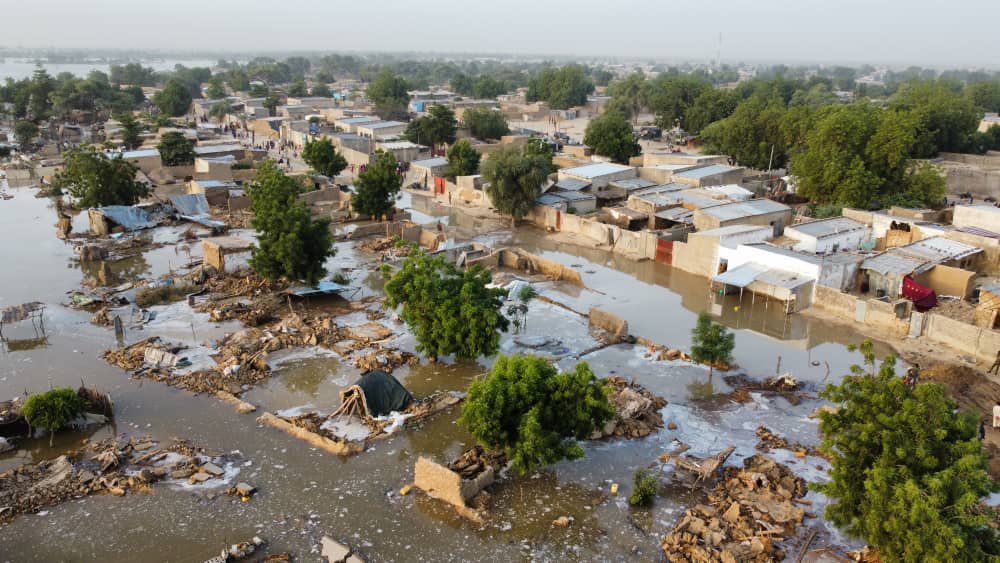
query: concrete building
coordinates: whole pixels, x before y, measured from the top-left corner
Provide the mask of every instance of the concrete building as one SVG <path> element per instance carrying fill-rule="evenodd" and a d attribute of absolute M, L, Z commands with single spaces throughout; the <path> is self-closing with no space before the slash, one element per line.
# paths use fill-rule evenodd
<path fill-rule="evenodd" d="M 978 126 L 978 132 L 986 132 L 992 127 L 996 126 L 1000 126 L 1000 114 L 996 113 L 985 113 Z"/>
<path fill-rule="evenodd" d="M 722 249 L 734 250 L 741 244 L 764 242 L 773 238 L 773 230 L 769 227 L 750 225 L 734 225 L 725 227 L 692 233 L 688 235 L 687 242 L 675 242 L 673 246 L 672 266 L 688 272 L 707 277 L 711 277 L 726 270 L 728 266 L 729 254 L 721 258 Z"/>
<path fill-rule="evenodd" d="M 434 158 L 412 161 L 410 169 L 412 173 L 416 174 L 422 178 L 426 178 L 428 185 L 432 185 L 435 177 L 442 177 L 447 174 L 449 167 L 448 160 L 444 157 L 434 157 Z"/>
<path fill-rule="evenodd" d="M 784 229 L 784 236 L 797 241 L 792 248 L 797 251 L 816 254 L 858 249 L 862 244 L 871 240 L 871 229 L 866 225 L 846 217 L 833 217 L 789 226 Z"/>
<path fill-rule="evenodd" d="M 321 97 L 315 96 L 313 97 L 290 97 L 286 98 L 286 103 L 289 105 L 296 105 L 308 107 L 315 111 L 316 110 L 327 109 L 336 107 L 337 103 L 337 99 L 330 97 Z"/>
<path fill-rule="evenodd" d="M 376 116 L 368 115 L 364 115 L 360 116 L 346 116 L 342 118 L 334 120 L 333 124 L 344 132 L 349 133 L 355 133 L 358 126 L 371 123 L 381 122 L 382 120 Z"/>
<path fill-rule="evenodd" d="M 158 151 L 156 148 L 148 148 L 122 152 L 121 154 L 123 159 L 136 165 L 143 173 L 148 174 L 152 171 L 163 167 L 162 160 Z"/>
<path fill-rule="evenodd" d="M 994 232 L 1000 232 L 1000 208 L 987 203 L 982 204 L 966 205 L 958 205 L 954 206 L 954 212 L 952 220 L 952 225 L 956 227 L 974 227 L 988 230 Z"/>
<path fill-rule="evenodd" d="M 677 172 L 672 175 L 672 181 L 699 187 L 710 186 L 718 186 L 728 184 L 739 184 L 743 179 L 745 169 L 741 167 L 736 167 L 719 164 L 712 164 L 714 165 L 705 166 Z"/>
<path fill-rule="evenodd" d="M 393 141 L 389 142 L 376 142 L 375 145 L 376 150 L 381 150 L 392 153 L 396 158 L 397 162 L 412 162 L 422 159 L 427 147 L 408 141 Z"/>
<path fill-rule="evenodd" d="M 210 145 L 194 146 L 195 157 L 215 158 L 227 156 L 232 156 L 237 159 L 243 159 L 246 155 L 246 150 L 240 144 L 220 144 L 216 145 Z"/>
<path fill-rule="evenodd" d="M 713 287 L 722 287 L 724 292 L 728 293 L 738 291 L 741 295 L 746 291 L 783 302 L 786 313 L 798 311 L 811 305 L 815 289 L 815 285 L 821 276 L 822 264 L 820 260 L 813 256 L 796 253 L 765 243 L 740 244 L 728 257 L 727 270 L 712 277 Z"/>
<path fill-rule="evenodd" d="M 722 155 L 706 155 L 679 153 L 668 151 L 651 151 L 643 153 L 643 167 L 655 167 L 659 165 L 678 165 L 682 167 L 688 167 L 692 168 L 717 164 L 727 165 L 729 161 L 728 156 Z"/>
<path fill-rule="evenodd" d="M 574 179 L 590 183 L 590 192 L 606 187 L 613 181 L 625 180 L 638 177 L 636 168 L 620 164 L 601 162 L 570 168 L 566 168 L 558 170 L 558 180 Z"/>
<path fill-rule="evenodd" d="M 402 122 L 394 121 L 380 121 L 378 122 L 370 122 L 357 125 L 354 131 L 359 135 L 374 139 L 402 133 L 405 131 L 407 124 Z"/>
<path fill-rule="evenodd" d="M 865 278 L 864 285 L 878 297 L 896 298 L 902 294 L 904 279 L 908 278 L 940 294 L 955 295 L 965 298 L 971 291 L 971 283 L 976 273 L 968 269 L 982 249 L 956 241 L 940 237 L 931 237 L 903 246 L 892 248 L 865 260 L 861 266 Z"/>
<path fill-rule="evenodd" d="M 785 225 L 790 223 L 792 215 L 792 209 L 785 205 L 768 199 L 755 199 L 747 201 L 722 204 L 696 210 L 694 216 L 694 225 L 699 230 L 708 230 L 730 225 L 743 224 L 769 226 L 773 228 L 775 235 L 779 235 L 783 232 Z"/>

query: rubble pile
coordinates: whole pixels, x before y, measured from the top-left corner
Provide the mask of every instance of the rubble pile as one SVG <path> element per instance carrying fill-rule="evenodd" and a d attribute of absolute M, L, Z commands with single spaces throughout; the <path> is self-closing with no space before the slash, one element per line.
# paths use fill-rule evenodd
<path fill-rule="evenodd" d="M 119 497 L 131 492 L 147 490 L 151 484 L 163 479 L 189 479 L 199 483 L 218 478 L 223 475 L 221 458 L 208 456 L 185 441 L 177 440 L 169 446 L 160 447 L 159 443 L 147 437 L 137 436 L 128 438 L 115 437 L 96 442 L 52 460 L 25 464 L 0 474 L 0 523 L 8 522 L 20 514 L 29 513 L 72 499 L 94 494 L 109 493 Z"/>
<path fill-rule="evenodd" d="M 733 402 L 746 403 L 752 400 L 750 393 L 755 392 L 767 396 L 781 396 L 793 405 L 799 405 L 804 398 L 808 398 L 808 394 L 803 391 L 802 384 L 789 374 L 785 374 L 761 381 L 752 380 L 745 374 L 726 375 L 724 381 L 735 389 L 725 397 Z"/>
<path fill-rule="evenodd" d="M 379 262 L 408 257 L 413 248 L 413 245 L 405 243 L 397 237 L 377 237 L 365 239 L 356 243 L 355 248 L 361 251 L 369 253 L 378 254 L 378 258 Z"/>
<path fill-rule="evenodd" d="M 756 433 L 759 439 L 756 449 L 763 452 L 767 452 L 771 449 L 785 449 L 795 452 L 796 457 L 801 457 L 808 455 L 822 456 L 822 454 L 814 448 L 798 443 L 790 443 L 786 439 L 776 435 L 769 429 L 762 425 L 757 428 Z"/>
<path fill-rule="evenodd" d="M 247 275 L 235 276 L 222 276 L 214 275 L 214 269 L 204 268 L 195 274 L 204 278 L 204 288 L 210 296 L 206 301 L 195 306 L 196 310 L 209 313 L 210 319 L 214 322 L 236 319 L 248 326 L 255 327 L 275 320 L 278 316 L 278 311 L 284 302 L 278 295 L 287 288 L 287 282 L 271 281 L 254 272 Z"/>
<path fill-rule="evenodd" d="M 676 360 L 687 361 L 689 362 L 693 360 L 688 354 L 678 349 L 661 349 L 657 356 L 657 361 Z"/>
<path fill-rule="evenodd" d="M 476 445 L 461 454 L 460 456 L 447 465 L 448 469 L 457 473 L 464 479 L 473 479 L 481 473 L 488 467 L 492 467 L 497 474 L 507 463 L 506 455 L 501 452 L 486 452 L 484 448 L 480 445 Z"/>
<path fill-rule="evenodd" d="M 788 467 L 761 455 L 756 455 L 744 460 L 744 468 L 726 467 L 725 476 L 708 495 L 709 505 L 698 505 L 686 511 L 680 520 L 663 540 L 661 546 L 670 562 L 762 562 L 778 561 L 785 558 L 785 552 L 775 544 L 792 535 L 807 514 L 794 503 L 806 494 L 806 482 L 795 476 Z"/>
<path fill-rule="evenodd" d="M 667 404 L 666 400 L 656 395 L 637 383 L 629 382 L 619 376 L 611 376 L 605 380 L 609 390 L 609 400 L 615 409 L 615 416 L 605 424 L 603 428 L 594 431 L 590 439 L 598 439 L 612 437 L 622 437 L 630 439 L 642 438 L 663 427 L 663 420 L 659 411 Z"/>

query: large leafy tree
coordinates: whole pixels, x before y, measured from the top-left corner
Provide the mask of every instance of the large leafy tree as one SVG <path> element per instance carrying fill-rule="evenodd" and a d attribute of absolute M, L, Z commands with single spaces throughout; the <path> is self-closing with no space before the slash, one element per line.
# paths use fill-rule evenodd
<path fill-rule="evenodd" d="M 330 89 L 326 83 L 321 82 L 312 87 L 311 91 L 311 95 L 315 97 L 322 97 L 329 98 L 334 97 Z"/>
<path fill-rule="evenodd" d="M 324 264 L 327 258 L 335 254 L 328 218 L 312 219 L 305 203 L 297 199 L 301 189 L 299 182 L 283 173 L 273 161 L 267 160 L 259 169 L 254 180 L 249 185 L 249 192 L 253 214 L 252 225 L 258 234 L 258 244 L 253 249 L 250 264 L 252 268 L 268 279 L 284 279 L 304 282 L 310 285 L 316 285 L 326 273 Z"/>
<path fill-rule="evenodd" d="M 450 108 L 440 104 L 434 104 L 428 109 L 427 114 L 410 122 L 407 126 L 404 135 L 409 141 L 434 146 L 454 142 L 457 124 L 454 113 Z"/>
<path fill-rule="evenodd" d="M 560 373 L 545 360 L 536 356 L 500 356 L 486 378 L 472 383 L 463 410 L 460 422 L 476 440 L 488 448 L 505 452 L 514 469 L 522 474 L 532 471 L 540 466 L 564 459 L 579 459 L 584 453 L 577 441 L 586 438 L 613 416 L 614 411 L 608 400 L 603 382 L 598 380 L 585 362 L 578 363 L 573 371 Z"/>
<path fill-rule="evenodd" d="M 221 124 L 232 111 L 232 107 L 228 101 L 223 100 L 213 105 L 209 112 L 210 116 L 216 119 Z"/>
<path fill-rule="evenodd" d="M 690 133 L 697 134 L 713 122 L 726 118 L 734 112 L 739 100 L 733 92 L 727 90 L 709 89 L 702 92 L 685 111 L 683 122 L 684 129 Z"/>
<path fill-rule="evenodd" d="M 960 84 L 945 80 L 928 81 L 918 80 L 902 84 L 891 100 L 891 107 L 909 111 L 918 118 L 917 142 L 914 148 L 914 156 L 928 158 L 936 156 L 938 152 L 960 152 L 968 149 L 981 117 L 981 111 L 969 97 L 963 95 Z"/>
<path fill-rule="evenodd" d="M 649 99 L 650 89 L 643 73 L 638 71 L 620 80 L 612 82 L 606 91 L 613 99 L 613 107 L 627 117 L 637 118 L 642 111 L 649 106 Z"/>
<path fill-rule="evenodd" d="M 701 94 L 711 89 L 711 84 L 706 79 L 690 75 L 664 74 L 649 82 L 647 96 L 649 107 L 655 115 L 657 125 L 665 129 L 673 127 L 675 120 L 681 120 L 683 125 L 687 111 Z"/>
<path fill-rule="evenodd" d="M 449 165 L 449 175 L 453 177 L 474 175 L 478 172 L 481 156 L 466 139 L 461 139 L 450 147 L 447 153 L 447 158 Z"/>
<path fill-rule="evenodd" d="M 487 140 L 498 140 L 502 137 L 510 132 L 507 121 L 503 114 L 486 107 L 472 108 L 465 111 L 462 116 L 462 121 L 472 135 L 477 138 Z"/>
<path fill-rule="evenodd" d="M 19 146 L 23 149 L 26 149 L 39 134 L 39 127 L 34 123 L 27 120 L 21 120 L 16 122 L 14 128 L 14 133 L 17 138 Z"/>
<path fill-rule="evenodd" d="M 558 109 L 564 109 L 585 104 L 588 96 L 594 89 L 593 83 L 589 79 L 581 66 L 573 64 L 558 68 L 546 68 L 530 81 L 527 96 L 528 101 L 542 100 L 549 103 L 551 107 Z"/>
<path fill-rule="evenodd" d="M 979 82 L 966 86 L 965 91 L 965 95 L 978 107 L 987 112 L 1000 112 L 1000 80 L 992 80 Z"/>
<path fill-rule="evenodd" d="M 709 367 L 709 382 L 711 382 L 715 366 L 721 364 L 728 364 L 732 359 L 732 354 L 735 344 L 735 337 L 727 328 L 720 324 L 714 322 L 708 312 L 702 311 L 699 315 L 695 326 L 692 330 L 692 337 L 691 358 L 698 363 L 706 363 Z"/>
<path fill-rule="evenodd" d="M 193 164 L 195 158 L 194 143 L 185 137 L 184 134 L 178 131 L 170 131 L 162 135 L 160 141 L 157 146 L 162 161 L 165 166 L 180 166 Z"/>
<path fill-rule="evenodd" d="M 507 147 L 492 154 L 481 166 L 481 174 L 488 184 L 486 191 L 494 207 L 501 213 L 512 217 L 513 222 L 518 221 L 531 211 L 552 168 L 552 160 L 549 154 L 518 149 L 514 147 Z"/>
<path fill-rule="evenodd" d="M 395 119 L 404 118 L 407 114 L 407 105 L 409 101 L 409 85 L 405 80 L 386 68 L 368 85 L 366 92 L 367 96 L 375 105 L 376 112 L 385 119 Z"/>
<path fill-rule="evenodd" d="M 153 95 L 153 103 L 165 114 L 170 117 L 178 117 L 187 113 L 192 101 L 192 95 L 189 87 L 182 82 L 179 78 L 173 77 L 166 82 L 164 89 Z"/>
<path fill-rule="evenodd" d="M 57 174 L 53 182 L 53 187 L 60 192 L 64 191 L 77 198 L 79 207 L 94 207 L 112 205 L 134 205 L 142 197 L 149 193 L 149 186 L 135 179 L 139 168 L 119 157 L 110 158 L 90 147 L 71 149 L 65 153 L 65 169 Z"/>
<path fill-rule="evenodd" d="M 47 118 L 50 114 L 52 109 L 52 102 L 49 96 L 55 91 L 56 83 L 52 78 L 45 70 L 39 66 L 33 73 L 31 81 L 30 102 L 29 107 L 33 121 L 37 122 Z"/>
<path fill-rule="evenodd" d="M 395 197 L 402 185 L 402 180 L 397 171 L 397 161 L 392 153 L 379 150 L 365 171 L 360 174 L 355 184 L 355 190 L 351 200 L 352 208 L 358 215 L 379 217 L 387 215 L 393 210 Z"/>
<path fill-rule="evenodd" d="M 627 163 L 631 157 L 639 155 L 641 150 L 631 126 L 625 116 L 617 112 L 606 112 L 590 121 L 585 129 L 584 143 L 592 148 L 597 154 L 606 156 L 617 162 Z"/>
<path fill-rule="evenodd" d="M 308 89 L 304 79 L 299 78 L 291 84 L 288 90 L 288 96 L 295 97 L 302 97 L 308 95 Z"/>
<path fill-rule="evenodd" d="M 118 116 L 117 119 L 121 127 L 122 144 L 128 149 L 134 149 L 141 144 L 140 131 L 141 133 L 141 125 L 132 113 L 128 112 Z"/>
<path fill-rule="evenodd" d="M 493 280 L 490 272 L 478 266 L 463 271 L 440 255 L 432 256 L 417 251 L 406 258 L 400 270 L 391 275 L 385 286 L 388 307 L 402 306 L 400 315 L 414 333 L 418 344 L 417 349 L 433 358 L 451 354 L 462 360 L 494 355 L 499 347 L 500 332 L 507 329 L 509 322 L 501 313 L 503 289 L 486 287 Z"/>
<path fill-rule="evenodd" d="M 311 167 L 320 174 L 333 178 L 346 168 L 348 163 L 344 157 L 337 151 L 332 142 L 327 136 L 320 139 L 308 141 L 302 151 L 302 158 Z"/>
<path fill-rule="evenodd" d="M 960 412 L 944 386 L 934 383 L 922 383 L 911 388 L 894 375 L 895 357 L 889 356 L 877 367 L 871 340 L 860 345 L 866 366 L 855 366 L 839 385 L 829 385 L 820 395 L 838 405 L 837 409 L 820 411 L 821 450 L 831 461 L 830 481 L 816 487 L 833 500 L 825 510 L 825 516 L 844 531 L 875 546 L 883 560 L 912 562 L 995 561 L 1000 557 L 1000 546 L 995 529 L 989 525 L 989 515 L 978 506 L 981 498 L 996 488 L 987 474 L 988 457 L 976 436 L 977 414 Z"/>
<path fill-rule="evenodd" d="M 208 83 L 208 87 L 206 89 L 206 93 L 207 97 L 214 100 L 218 100 L 223 98 L 226 96 L 226 92 L 223 79 L 221 75 L 218 75 L 211 78 Z"/>
<path fill-rule="evenodd" d="M 782 127 L 786 109 L 780 100 L 755 96 L 738 105 L 729 117 L 715 122 L 703 128 L 701 136 L 705 147 L 705 151 L 728 155 L 741 165 L 763 170 L 784 166 L 787 158 L 787 147 Z"/>

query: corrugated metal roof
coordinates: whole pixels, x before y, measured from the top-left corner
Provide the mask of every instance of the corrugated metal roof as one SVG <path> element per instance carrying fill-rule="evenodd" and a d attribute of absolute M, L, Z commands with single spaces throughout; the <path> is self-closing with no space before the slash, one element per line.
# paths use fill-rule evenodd
<path fill-rule="evenodd" d="M 368 123 L 360 125 L 360 128 L 367 129 L 378 129 L 396 127 L 401 126 L 406 124 L 401 122 L 395 121 L 382 121 L 375 123 Z"/>
<path fill-rule="evenodd" d="M 579 191 L 587 188 L 591 186 L 591 182 L 574 178 L 566 178 L 556 182 L 553 187 L 561 190 L 570 191 Z"/>
<path fill-rule="evenodd" d="M 607 175 L 614 174 L 634 168 L 629 166 L 612 163 L 595 163 L 561 170 L 560 172 L 583 178 L 594 178 Z"/>
<path fill-rule="evenodd" d="M 226 152 L 232 152 L 244 150 L 242 146 L 238 144 L 226 144 L 222 145 L 196 146 L 194 148 L 194 152 L 199 155 Z"/>
<path fill-rule="evenodd" d="M 537 198 L 536 198 L 535 202 L 542 205 L 552 206 L 567 202 L 566 200 L 554 194 L 547 193 L 541 195 Z"/>
<path fill-rule="evenodd" d="M 822 264 L 822 259 L 814 255 L 799 252 L 764 242 L 747 243 L 743 246 L 752 247 L 770 253 L 784 256 L 813 264 Z"/>
<path fill-rule="evenodd" d="M 345 118 L 337 120 L 338 123 L 347 124 L 351 125 L 354 124 L 360 124 L 372 122 L 377 122 L 381 119 L 373 116 L 358 116 L 356 117 Z"/>
<path fill-rule="evenodd" d="M 197 194 L 173 195 L 169 198 L 171 203 L 181 216 L 192 216 L 207 215 L 209 212 L 209 205 L 204 194 L 199 193 Z"/>
<path fill-rule="evenodd" d="M 861 266 L 862 269 L 876 272 L 882 275 L 893 273 L 901 275 L 906 275 L 914 272 L 921 268 L 927 262 L 919 258 L 889 251 L 887 251 L 864 260 Z"/>
<path fill-rule="evenodd" d="M 107 206 L 96 209 L 109 220 L 121 226 L 127 230 L 137 230 L 155 227 L 157 223 L 146 210 L 137 207 L 129 206 Z"/>
<path fill-rule="evenodd" d="M 699 179 L 714 175 L 730 172 L 738 169 L 739 168 L 726 165 L 714 164 L 674 173 L 674 176 L 695 179 Z"/>
<path fill-rule="evenodd" d="M 159 151 L 155 148 L 151 148 L 147 149 L 143 149 L 128 151 L 121 153 L 124 159 L 130 159 L 148 157 L 159 156 Z"/>
<path fill-rule="evenodd" d="M 658 218 L 671 221 L 690 223 L 693 216 L 693 212 L 683 207 L 674 207 L 657 212 L 655 215 Z"/>
<path fill-rule="evenodd" d="M 713 186 L 709 186 L 701 188 L 710 192 L 717 193 L 734 200 L 744 200 L 749 199 L 753 196 L 753 192 L 735 184 L 725 184 L 727 185 Z"/>
<path fill-rule="evenodd" d="M 954 229 L 957 231 L 987 238 L 1000 239 L 1000 234 L 989 230 L 977 227 L 971 226 L 966 226 Z"/>
<path fill-rule="evenodd" d="M 631 178 L 633 179 L 616 180 L 609 183 L 613 187 L 624 188 L 630 192 L 658 185 L 657 183 L 643 178 Z"/>
<path fill-rule="evenodd" d="M 773 286 L 782 287 L 789 289 L 793 289 L 809 283 L 816 280 L 793 272 L 777 269 L 770 269 L 758 276 L 755 282 L 757 282 Z"/>
<path fill-rule="evenodd" d="M 789 207 L 783 204 L 767 199 L 753 199 L 746 201 L 715 205 L 701 209 L 700 212 L 705 213 L 724 221 L 784 211 L 790 211 Z"/>
<path fill-rule="evenodd" d="M 785 228 L 785 232 L 799 233 L 817 238 L 821 238 L 838 234 L 863 229 L 867 226 L 847 217 L 833 217 L 831 218 L 818 220 L 789 226 Z"/>
<path fill-rule="evenodd" d="M 899 251 L 925 258 L 930 261 L 942 262 L 961 259 L 983 251 L 980 248 L 970 245 L 941 237 L 933 237 L 917 241 L 905 246 L 897 248 Z"/>
<path fill-rule="evenodd" d="M 717 275 L 713 277 L 713 281 L 732 286 L 744 288 L 748 286 L 755 281 L 758 277 L 769 269 L 768 267 L 763 265 L 752 262 L 747 262 L 737 267 Z"/>
<path fill-rule="evenodd" d="M 700 231 L 692 234 L 703 236 L 714 236 L 721 237 L 733 236 L 750 232 L 758 231 L 762 231 L 774 232 L 771 227 L 752 225 L 731 225 L 714 229 Z"/>
<path fill-rule="evenodd" d="M 690 189 L 691 185 L 680 183 L 668 183 L 649 187 L 638 190 L 630 195 L 644 196 L 653 194 L 657 194 L 675 192 Z"/>
<path fill-rule="evenodd" d="M 568 201 L 577 201 L 596 200 L 596 196 L 590 193 L 575 191 L 561 191 L 557 192 L 549 192 Z"/>
<path fill-rule="evenodd" d="M 411 167 L 416 166 L 428 168 L 433 168 L 448 165 L 448 160 L 444 157 L 436 157 L 434 158 L 414 161 L 411 163 Z"/>

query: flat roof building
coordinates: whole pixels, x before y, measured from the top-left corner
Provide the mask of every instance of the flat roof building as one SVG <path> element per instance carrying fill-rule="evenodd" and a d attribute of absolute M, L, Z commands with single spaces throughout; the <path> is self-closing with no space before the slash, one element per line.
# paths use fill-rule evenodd
<path fill-rule="evenodd" d="M 721 204 L 702 208 L 695 211 L 694 224 L 698 230 L 712 229 L 735 224 L 748 224 L 773 227 L 775 235 L 781 234 L 785 226 L 791 221 L 792 213 L 791 208 L 783 204 L 767 199 L 753 199 L 747 201 Z"/>

